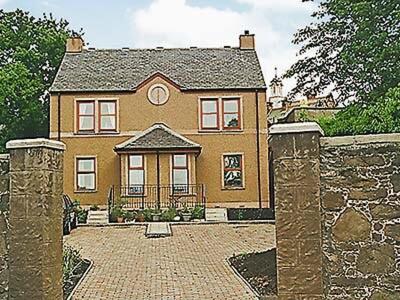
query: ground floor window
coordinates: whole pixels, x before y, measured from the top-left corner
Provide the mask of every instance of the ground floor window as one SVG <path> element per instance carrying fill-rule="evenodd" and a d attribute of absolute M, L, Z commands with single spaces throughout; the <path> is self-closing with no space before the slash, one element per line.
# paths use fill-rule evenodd
<path fill-rule="evenodd" d="M 96 190 L 96 159 L 93 157 L 87 157 L 83 158 L 77 158 L 76 161 L 76 178 L 77 190 L 80 191 L 92 191 Z"/>
<path fill-rule="evenodd" d="M 243 179 L 243 154 L 223 154 L 223 188 L 244 188 Z"/>
<path fill-rule="evenodd" d="M 145 174 L 144 163 L 144 159 L 143 155 L 130 155 L 129 158 L 129 164 L 128 179 L 129 189 L 128 187 L 129 194 L 143 194 L 144 192 Z"/>
<path fill-rule="evenodd" d="M 172 174 L 173 192 L 176 193 L 188 193 L 189 177 L 188 157 L 187 154 L 174 154 L 172 160 Z"/>

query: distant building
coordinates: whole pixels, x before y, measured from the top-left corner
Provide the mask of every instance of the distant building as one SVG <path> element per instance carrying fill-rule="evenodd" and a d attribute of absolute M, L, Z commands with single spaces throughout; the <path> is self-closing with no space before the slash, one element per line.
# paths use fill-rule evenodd
<path fill-rule="evenodd" d="M 305 121 L 305 119 L 314 119 L 319 116 L 326 116 L 335 114 L 340 110 L 337 106 L 332 94 L 324 95 L 310 95 L 297 99 L 293 101 L 289 101 L 285 95 L 284 97 L 282 79 L 277 74 L 277 70 L 275 67 L 275 76 L 271 81 L 270 86 L 270 94 L 268 100 L 268 121 L 270 124 L 279 123 L 289 123 Z"/>

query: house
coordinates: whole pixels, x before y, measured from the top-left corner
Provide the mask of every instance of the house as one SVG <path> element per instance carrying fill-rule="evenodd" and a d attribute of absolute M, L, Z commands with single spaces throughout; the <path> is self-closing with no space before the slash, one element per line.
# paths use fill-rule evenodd
<path fill-rule="evenodd" d="M 127 206 L 135 208 L 176 206 L 205 204 L 209 207 L 268 207 L 268 175 L 266 86 L 255 48 L 255 37 L 247 31 L 239 37 L 240 47 L 206 48 L 188 48 L 168 49 L 159 47 L 154 49 L 85 49 L 83 40 L 79 37 L 70 38 L 67 42 L 67 50 L 51 89 L 50 114 L 50 138 L 63 141 L 66 145 L 64 161 L 64 191 L 83 205 L 98 205 L 106 208 L 108 197 L 113 193 L 116 199 L 123 199 Z"/>
<path fill-rule="evenodd" d="M 308 96 L 289 101 L 283 94 L 283 86 L 282 79 L 278 77 L 276 67 L 275 70 L 275 76 L 270 83 L 270 95 L 268 99 L 268 121 L 270 124 L 279 123 L 289 123 L 298 122 L 317 119 L 318 117 L 325 116 L 332 116 L 342 109 L 338 108 L 332 94 L 324 95 L 308 95 Z"/>

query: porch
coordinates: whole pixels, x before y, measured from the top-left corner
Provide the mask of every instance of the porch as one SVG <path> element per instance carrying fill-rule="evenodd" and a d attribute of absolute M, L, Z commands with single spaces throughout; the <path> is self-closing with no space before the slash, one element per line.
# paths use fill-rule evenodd
<path fill-rule="evenodd" d="M 179 209 L 184 208 L 205 207 L 206 203 L 206 192 L 205 185 L 201 184 L 175 185 L 153 185 L 150 184 L 146 185 L 133 185 L 116 187 L 116 190 L 113 186 L 111 190 L 112 196 L 112 202 L 115 202 L 116 195 L 121 202 L 122 206 L 126 209 L 161 209 L 174 208 Z M 109 203 L 112 205 L 115 203 Z"/>

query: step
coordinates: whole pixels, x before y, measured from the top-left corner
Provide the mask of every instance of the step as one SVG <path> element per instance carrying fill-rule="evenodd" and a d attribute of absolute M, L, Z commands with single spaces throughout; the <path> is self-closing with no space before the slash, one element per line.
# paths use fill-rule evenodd
<path fill-rule="evenodd" d="M 228 220 L 227 217 L 227 209 L 225 208 L 206 208 L 205 215 L 206 221 L 222 221 L 224 222 Z"/>
<path fill-rule="evenodd" d="M 109 222 L 108 212 L 106 211 L 89 211 L 87 221 L 88 224 L 108 224 Z"/>

